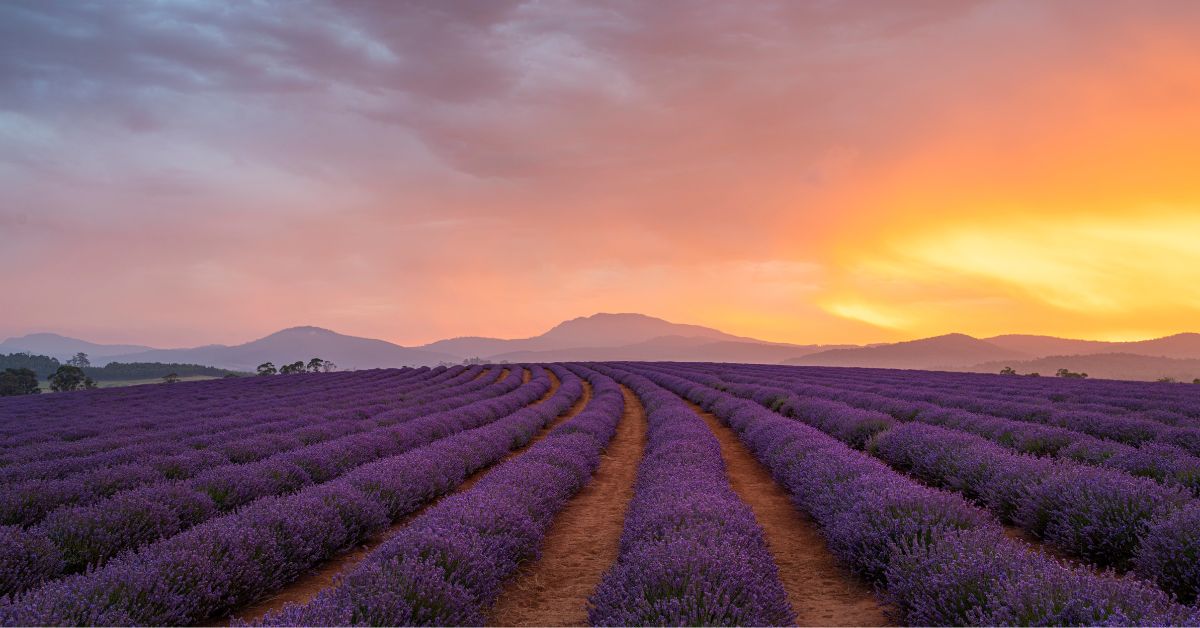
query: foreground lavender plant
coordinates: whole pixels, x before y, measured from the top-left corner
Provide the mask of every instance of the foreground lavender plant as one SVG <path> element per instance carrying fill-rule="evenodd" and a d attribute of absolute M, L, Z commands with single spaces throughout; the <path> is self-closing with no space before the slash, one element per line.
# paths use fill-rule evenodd
<path fill-rule="evenodd" d="M 617 564 L 604 576 L 592 597 L 588 620 L 595 625 L 780 625 L 795 621 L 762 532 L 748 506 L 732 491 L 726 477 L 719 444 L 702 419 L 675 395 L 640 376 L 604 369 L 632 388 L 645 406 L 648 423 L 647 444 L 628 511 Z"/>

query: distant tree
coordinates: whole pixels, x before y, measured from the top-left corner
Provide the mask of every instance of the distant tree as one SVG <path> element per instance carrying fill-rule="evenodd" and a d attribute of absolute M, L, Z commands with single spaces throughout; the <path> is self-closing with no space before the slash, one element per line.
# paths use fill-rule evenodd
<path fill-rule="evenodd" d="M 179 375 L 173 372 L 167 374 L 162 377 L 164 383 L 168 384 L 179 383 L 180 379 Z"/>
<path fill-rule="evenodd" d="M 81 368 L 91 366 L 87 353 L 79 352 L 67 362 L 68 365 L 79 367 Z"/>
<path fill-rule="evenodd" d="M 33 394 L 40 393 L 38 377 L 35 371 L 27 368 L 6 368 L 0 375 L 0 397 Z"/>
<path fill-rule="evenodd" d="M 301 360 L 279 367 L 279 374 L 293 374 L 305 372 L 305 362 Z"/>
<path fill-rule="evenodd" d="M 307 364 L 307 371 L 311 373 L 316 373 L 321 372 L 325 361 L 318 357 L 313 357 Z"/>
<path fill-rule="evenodd" d="M 35 371 L 39 379 L 47 377 L 56 371 L 61 364 L 58 360 L 52 357 L 41 355 L 32 355 L 26 352 L 20 352 L 9 354 L 0 354 L 0 370 L 7 368 L 16 369 L 25 368 Z"/>
<path fill-rule="evenodd" d="M 325 360 L 322 365 L 322 372 L 329 373 L 337 370 L 337 366 L 333 361 Z"/>
<path fill-rule="evenodd" d="M 239 378 L 243 375 L 233 372 L 231 372 L 224 375 L 223 378 L 227 379 L 232 378 Z"/>
<path fill-rule="evenodd" d="M 68 364 L 62 366 L 53 374 L 49 378 L 50 386 L 52 391 L 59 392 L 72 391 L 86 389 L 91 389 L 96 387 L 94 380 L 86 375 L 81 367 Z"/>
<path fill-rule="evenodd" d="M 1079 379 L 1083 379 L 1088 377 L 1087 373 L 1080 373 L 1072 372 L 1065 368 L 1061 368 L 1056 371 L 1056 377 L 1067 378 Z"/>
<path fill-rule="evenodd" d="M 1200 378 L 1195 378 L 1192 383 L 1195 384 L 1200 384 Z"/>
<path fill-rule="evenodd" d="M 1017 372 L 1011 367 L 1007 366 L 1002 369 L 998 372 L 1002 375 L 1017 375 Z"/>
<path fill-rule="evenodd" d="M 258 376 L 274 375 L 278 372 L 275 366 L 272 362 L 265 362 L 257 367 L 256 371 Z"/>
<path fill-rule="evenodd" d="M 1026 375 L 1026 376 L 1031 377 L 1040 377 L 1040 373 L 1038 372 L 1031 372 L 1027 374 Z"/>
<path fill-rule="evenodd" d="M 1155 382 L 1164 383 L 1175 383 L 1178 381 L 1174 377 L 1166 376 L 1162 376 L 1164 377 L 1157 378 Z"/>

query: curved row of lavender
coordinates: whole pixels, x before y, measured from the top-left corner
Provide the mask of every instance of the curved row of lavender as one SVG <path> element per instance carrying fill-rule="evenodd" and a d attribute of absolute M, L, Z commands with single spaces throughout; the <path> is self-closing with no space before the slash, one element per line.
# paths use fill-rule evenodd
<path fill-rule="evenodd" d="M 637 374 L 601 365 L 592 366 L 634 390 L 644 407 L 647 420 L 647 442 L 627 511 L 616 564 L 605 574 L 590 599 L 589 621 L 596 626 L 653 625 L 786 625 L 795 620 L 762 531 L 749 507 L 733 492 L 726 475 L 719 442 L 702 419 L 676 395 Z"/>
<path fill-rule="evenodd" d="M 98 567 L 119 553 L 180 532 L 196 524 L 263 497 L 282 494 L 331 479 L 362 464 L 399 453 L 428 442 L 455 419 L 447 413 L 474 402 L 512 394 L 521 399 L 530 393 L 513 393 L 522 383 L 517 376 L 489 384 L 485 378 L 443 388 L 438 403 L 399 404 L 372 417 L 364 416 L 362 429 L 306 446 L 283 451 L 253 463 L 223 465 L 208 469 L 185 481 L 166 481 L 126 491 L 90 505 L 59 508 L 28 531 L 0 526 L 0 533 L 8 542 L 0 547 L 0 593 L 15 593 L 62 574 Z M 311 422 L 318 422 L 320 413 L 306 417 Z"/>
<path fill-rule="evenodd" d="M 1180 486 L 1200 497 L 1200 458 L 1172 445 L 1148 441 L 1136 446 L 1103 439 L 1060 427 L 1030 423 L 940 406 L 927 401 L 910 401 L 901 391 L 889 395 L 838 389 L 829 385 L 810 385 L 796 378 L 772 375 L 733 373 L 727 371 L 714 373 L 730 383 L 729 390 L 738 390 L 784 412 L 815 418 L 830 415 L 837 417 L 845 414 L 847 405 L 864 411 L 854 424 L 859 431 L 853 444 L 860 446 L 874 433 L 889 428 L 898 421 L 914 421 L 972 433 L 1021 453 L 1062 458 L 1084 464 L 1120 470 L 1139 477 L 1147 477 L 1163 484 Z M 844 427 L 852 424 L 837 420 Z M 1113 417 L 1112 421 L 1121 422 L 1120 417 Z"/>
<path fill-rule="evenodd" d="M 1200 504 L 1189 491 L 1114 469 L 1098 468 L 1068 460 L 1055 460 L 1014 452 L 973 434 L 915 422 L 898 423 L 890 416 L 834 402 L 780 393 L 781 389 L 757 374 L 767 385 L 729 383 L 725 374 L 714 385 L 800 420 L 855 447 L 864 449 L 896 468 L 930 484 L 957 491 L 993 512 L 1002 520 L 1019 526 L 1052 545 L 1099 566 L 1131 569 L 1187 603 L 1195 601 L 1200 590 L 1200 550 Z"/>
<path fill-rule="evenodd" d="M 421 382 L 394 388 L 388 403 L 375 412 L 359 410 L 346 417 L 345 409 L 356 408 L 359 398 L 378 388 L 391 386 L 391 382 L 367 378 L 335 393 L 318 393 L 300 400 L 302 404 L 290 410 L 285 419 L 264 422 L 264 408 L 270 399 L 261 400 L 255 412 L 231 408 L 225 411 L 237 421 L 212 420 L 202 421 L 194 428 L 195 434 L 183 439 L 176 428 L 152 435 L 141 446 L 125 447 L 95 455 L 53 459 L 4 467 L 7 476 L 0 488 L 0 523 L 28 526 L 36 523 L 55 508 L 66 505 L 86 505 L 128 489 L 170 480 L 185 479 L 207 470 L 229 464 L 254 462 L 272 455 L 375 427 L 374 417 L 400 408 L 413 407 L 448 394 L 452 390 L 464 391 L 482 387 L 486 382 L 448 380 L 446 386 Z"/>
<path fill-rule="evenodd" d="M 423 437 L 427 445 L 359 467 L 336 480 L 312 486 L 286 496 L 261 498 L 229 515 L 212 519 L 181 533 L 118 556 L 100 569 L 51 582 L 0 604 L 0 624 L 9 625 L 176 625 L 202 622 L 264 597 L 309 569 L 458 485 L 468 474 L 501 458 L 509 449 L 524 442 L 583 394 L 577 378 L 546 398 L 552 384 L 545 370 L 534 366 L 535 374 L 529 385 L 519 387 L 515 394 L 477 402 L 445 417 L 440 425 L 425 425 Z"/>
<path fill-rule="evenodd" d="M 598 466 L 601 453 L 613 437 L 624 410 L 624 399 L 619 386 L 608 377 L 592 371 L 580 370 L 593 386 L 593 398 L 580 413 L 559 425 L 527 450 L 490 471 L 473 488 L 440 501 L 369 555 L 353 571 L 305 605 L 292 605 L 264 619 L 262 625 L 483 625 L 504 581 L 526 561 L 536 559 L 544 536 L 552 520 L 574 494 L 584 487 Z"/>
<path fill-rule="evenodd" d="M 918 378 L 894 383 L 862 382 L 850 376 L 843 379 L 823 374 L 813 382 L 804 370 L 788 371 L 768 366 L 747 369 L 744 374 L 748 376 L 806 384 L 822 384 L 837 391 L 870 392 L 898 400 L 930 403 L 944 410 L 955 409 L 993 418 L 999 417 L 1029 424 L 1032 430 L 1056 427 L 1114 442 L 1135 446 L 1147 444 L 1176 447 L 1194 456 L 1200 454 L 1200 419 L 1174 414 L 1168 416 L 1158 410 L 1130 412 L 1114 408 L 1101 412 L 1097 403 L 1088 410 L 1064 409 L 1065 402 L 1056 402 L 1057 396 L 1030 398 L 1012 392 L 1003 399 L 994 399 L 985 394 L 988 380 L 1009 380 L 1014 378 L 995 376 L 978 376 L 982 390 L 971 393 L 940 390 Z M 1192 394 L 1179 394 L 1176 409 L 1188 408 L 1192 412 L 1200 412 L 1200 397 L 1191 386 L 1172 386 Z M 1087 383 L 1098 390 L 1114 382 L 1104 381 Z M 1162 385 L 1141 383 L 1144 388 L 1161 388 Z"/>
<path fill-rule="evenodd" d="M 1200 623 L 1200 612 L 1173 602 L 1167 594 L 1143 581 L 1096 574 L 1088 569 L 1068 566 L 1006 537 L 997 521 L 956 494 L 929 488 L 908 479 L 877 460 L 816 429 L 718 389 L 724 381 L 686 369 L 626 365 L 632 369 L 703 406 L 731 426 L 781 485 L 789 491 L 799 508 L 818 521 L 833 553 L 855 572 L 884 589 L 902 622 L 913 625 L 1193 625 Z"/>

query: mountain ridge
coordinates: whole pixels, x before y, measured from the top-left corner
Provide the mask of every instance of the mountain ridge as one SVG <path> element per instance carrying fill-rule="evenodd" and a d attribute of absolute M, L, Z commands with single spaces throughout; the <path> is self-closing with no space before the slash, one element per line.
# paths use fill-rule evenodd
<path fill-rule="evenodd" d="M 252 370 L 260 363 L 270 361 L 279 364 L 316 357 L 331 360 L 344 369 L 434 365 L 478 358 L 488 361 L 591 361 L 614 360 L 745 362 L 949 370 L 995 371 L 1004 366 L 1030 364 L 1031 370 L 1047 368 L 1039 360 L 1056 357 L 1064 368 L 1073 368 L 1065 358 L 1122 354 L 1141 356 L 1144 360 L 1108 358 L 1101 370 L 1107 373 L 1125 363 L 1142 377 L 1156 370 L 1187 374 L 1186 365 L 1152 360 L 1200 360 L 1200 333 L 1183 333 L 1143 341 L 1117 342 L 1072 339 L 1030 334 L 1007 334 L 981 338 L 955 333 L 907 341 L 856 346 L 781 343 L 734 335 L 711 327 L 678 323 L 638 313 L 600 313 L 568 319 L 533 337 L 509 339 L 469 336 L 449 338 L 409 348 L 384 340 L 347 335 L 316 326 L 293 326 L 241 344 L 162 349 L 135 345 L 106 345 L 50 333 L 29 334 L 0 342 L 0 352 L 27 351 L 67 359 L 79 350 L 89 354 L 96 366 L 111 362 L 188 362 L 238 370 Z"/>

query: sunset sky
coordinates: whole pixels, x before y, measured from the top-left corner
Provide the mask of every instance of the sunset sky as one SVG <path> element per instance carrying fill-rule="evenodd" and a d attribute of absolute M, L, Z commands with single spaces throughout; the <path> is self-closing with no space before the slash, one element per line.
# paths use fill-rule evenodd
<path fill-rule="evenodd" d="M 458 335 L 530 336 L 568 318 L 600 312 L 638 312 L 772 340 L 811 343 L 894 341 L 956 331 L 979 336 L 1023 332 L 1118 341 L 1200 330 L 1200 2 L 555 2 L 30 2 L 0 2 L 0 336 L 50 330 L 93 340 L 173 346 L 239 342 L 302 323 L 411 345 Z"/>

